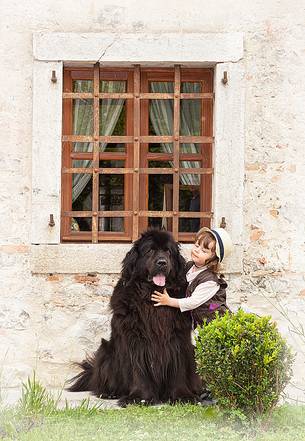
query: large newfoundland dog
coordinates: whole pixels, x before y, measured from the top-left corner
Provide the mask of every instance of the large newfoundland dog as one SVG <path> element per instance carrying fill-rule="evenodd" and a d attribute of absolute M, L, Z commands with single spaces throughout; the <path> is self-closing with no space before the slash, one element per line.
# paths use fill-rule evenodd
<path fill-rule="evenodd" d="M 165 286 L 172 297 L 184 297 L 186 284 L 185 273 L 185 262 L 179 251 L 179 247 L 170 234 L 164 231 L 148 230 L 135 243 L 124 259 L 121 277 L 114 290 L 110 303 L 113 314 L 111 322 L 111 337 L 109 341 L 102 339 L 100 347 L 93 356 L 78 364 L 83 370 L 71 380 L 72 384 L 69 391 L 89 391 L 99 397 L 119 397 L 119 404 L 124 406 L 130 403 L 144 402 L 148 404 L 169 401 L 194 401 L 200 391 L 200 380 L 196 373 L 193 349 L 191 342 L 191 319 L 189 313 L 181 313 L 179 309 L 167 307 L 155 307 L 150 297 L 154 290 L 163 291 Z"/>

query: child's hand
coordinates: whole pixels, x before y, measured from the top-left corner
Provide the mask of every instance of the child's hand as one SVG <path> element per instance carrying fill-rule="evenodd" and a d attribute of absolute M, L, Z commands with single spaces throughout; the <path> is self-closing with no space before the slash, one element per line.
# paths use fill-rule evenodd
<path fill-rule="evenodd" d="M 152 293 L 151 300 L 159 303 L 154 304 L 154 306 L 170 306 L 170 301 L 171 299 L 169 295 L 168 294 L 166 289 L 164 289 L 163 294 L 155 290 L 153 295 Z"/>

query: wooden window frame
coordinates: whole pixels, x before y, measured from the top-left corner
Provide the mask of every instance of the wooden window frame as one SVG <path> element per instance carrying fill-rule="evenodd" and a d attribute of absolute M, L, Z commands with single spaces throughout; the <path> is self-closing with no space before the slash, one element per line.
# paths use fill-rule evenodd
<path fill-rule="evenodd" d="M 92 68 L 64 68 L 63 102 L 62 169 L 62 193 L 61 242 L 72 242 L 133 241 L 137 239 L 140 232 L 146 228 L 148 217 L 166 217 L 172 219 L 172 232 L 175 239 L 184 242 L 191 242 L 194 238 L 194 233 L 178 233 L 179 218 L 201 218 L 201 226 L 210 226 L 212 216 L 212 181 L 213 169 L 212 162 L 214 138 L 213 133 L 213 68 L 181 68 L 180 64 L 171 68 L 144 68 L 137 65 L 132 68 L 111 68 L 101 67 L 98 63 Z M 126 136 L 99 136 L 99 101 L 103 98 L 125 98 L 127 107 Z M 99 203 L 98 199 L 99 173 L 125 174 L 124 187 L 125 211 L 98 211 Z M 148 99 L 174 99 L 174 117 L 173 136 L 148 136 Z M 173 205 L 171 211 L 147 211 L 147 202 L 148 174 L 173 174 Z M 179 212 L 179 173 L 201 174 L 201 205 L 206 211 L 192 212 Z M 205 136 L 180 136 L 180 99 L 200 99 L 202 103 L 202 133 L 205 132 Z M 72 119 L 72 101 L 76 98 L 93 99 L 93 114 L 94 120 L 92 136 L 79 136 L 71 135 Z M 93 173 L 92 211 L 71 211 L 72 191 L 72 173 L 85 173 Z M 148 151 L 149 142 L 173 142 L 173 168 L 147 169 L 149 159 L 166 160 L 169 155 L 165 153 L 153 154 Z M 98 232 L 98 221 L 99 217 L 124 217 L 125 233 Z M 99 79 L 126 79 L 128 90 L 124 93 L 99 93 Z M 70 232 L 70 217 L 92 217 L 92 232 Z M 153 81 L 174 81 L 174 94 L 148 93 L 148 82 Z M 93 79 L 93 93 L 72 93 L 72 79 Z M 181 93 L 180 88 L 183 81 L 199 81 L 203 81 L 207 89 L 204 93 Z M 99 142 L 122 142 L 126 145 L 125 153 L 99 153 Z M 180 145 L 183 141 L 201 143 L 201 154 L 180 154 Z M 93 142 L 93 153 L 71 153 L 72 142 Z M 125 159 L 125 168 L 99 168 L 99 159 Z M 93 162 L 91 169 L 72 168 L 72 159 L 87 159 L 91 155 Z M 180 160 L 199 160 L 203 162 L 202 168 L 180 169 Z"/>

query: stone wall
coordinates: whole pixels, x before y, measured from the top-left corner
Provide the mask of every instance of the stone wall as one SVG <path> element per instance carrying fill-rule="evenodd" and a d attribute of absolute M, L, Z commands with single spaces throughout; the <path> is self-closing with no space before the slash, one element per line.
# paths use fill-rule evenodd
<path fill-rule="evenodd" d="M 163 32 L 243 32 L 245 48 L 243 63 L 246 71 L 245 164 L 243 217 L 243 272 L 239 274 L 228 274 L 230 303 L 235 307 L 239 304 L 261 314 L 270 314 L 278 321 L 280 329 L 297 351 L 293 384 L 286 390 L 293 399 L 304 398 L 305 382 L 304 357 L 304 340 L 292 332 L 294 324 L 305 324 L 305 235 L 304 211 L 305 159 L 303 143 L 305 130 L 305 93 L 303 78 L 304 67 L 305 11 L 302 1 L 216 1 L 208 7 L 198 0 L 187 2 L 170 0 L 165 4 L 159 0 L 145 5 L 138 0 L 103 2 L 93 1 L 65 2 L 43 0 L 38 3 L 27 0 L 23 2 L 2 1 L 1 38 L 1 56 L 0 125 L 2 134 L 0 156 L 0 210 L 1 215 L 0 248 L 0 278 L 1 282 L 0 319 L 1 397 L 14 402 L 20 391 L 20 385 L 35 367 L 38 377 L 50 388 L 58 388 L 75 370 L 68 363 L 82 358 L 86 351 L 94 350 L 102 337 L 109 334 L 109 298 L 119 274 L 105 273 L 101 261 L 101 271 L 92 273 L 49 273 L 33 271 L 33 256 L 38 257 L 30 242 L 31 220 L 32 92 L 32 73 L 33 65 L 32 36 L 34 32 L 147 32 L 159 34 Z M 287 314 L 292 323 L 283 316 Z"/>

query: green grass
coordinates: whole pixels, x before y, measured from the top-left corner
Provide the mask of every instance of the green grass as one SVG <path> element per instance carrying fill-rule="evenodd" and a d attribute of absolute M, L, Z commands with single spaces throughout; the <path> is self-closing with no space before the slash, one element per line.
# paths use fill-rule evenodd
<path fill-rule="evenodd" d="M 237 441 L 249 439 L 264 441 L 296 441 L 305 439 L 305 411 L 304 407 L 290 406 L 281 407 L 275 411 L 267 429 L 258 424 L 256 427 L 248 425 L 238 427 L 215 409 L 191 405 L 179 406 L 149 407 L 130 406 L 125 409 L 98 410 L 89 413 L 85 410 L 81 411 L 63 410 L 48 416 L 41 414 L 26 415 L 16 411 L 3 411 L 0 418 L 0 436 L 4 440 L 36 441 L 89 440 L 126 440 L 170 440 L 181 441 L 194 439 L 219 441 L 217 440 Z"/>
<path fill-rule="evenodd" d="M 260 419 L 255 423 L 251 423 L 240 415 L 236 414 L 225 415 L 215 407 L 203 407 L 196 405 L 157 406 L 152 407 L 138 406 L 129 406 L 125 409 L 101 409 L 99 405 L 91 405 L 90 400 L 83 400 L 78 407 L 73 408 L 67 403 L 65 409 L 58 409 L 59 396 L 55 398 L 44 389 L 34 376 L 23 385 L 23 394 L 18 406 L 14 409 L 3 409 L 0 413 L 0 440 L 36 441 L 91 440 L 123 441 L 136 440 L 181 441 L 193 439 L 215 441 L 221 440 L 232 441 L 250 440 L 269 441 L 292 441 L 305 440 L 305 406 L 282 406 L 276 409 L 269 420 Z"/>

